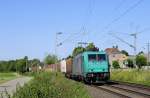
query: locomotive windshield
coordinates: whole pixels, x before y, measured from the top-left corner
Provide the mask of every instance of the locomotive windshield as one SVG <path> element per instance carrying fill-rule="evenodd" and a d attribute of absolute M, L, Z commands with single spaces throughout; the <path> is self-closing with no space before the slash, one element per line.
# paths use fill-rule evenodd
<path fill-rule="evenodd" d="M 105 61 L 106 59 L 106 55 L 104 54 L 89 54 L 88 56 L 88 60 L 91 61 Z"/>

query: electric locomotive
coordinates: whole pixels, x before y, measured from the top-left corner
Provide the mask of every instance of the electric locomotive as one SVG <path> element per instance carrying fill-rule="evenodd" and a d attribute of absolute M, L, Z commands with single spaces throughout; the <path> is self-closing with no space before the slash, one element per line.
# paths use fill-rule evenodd
<path fill-rule="evenodd" d="M 104 81 L 108 81 L 110 78 L 110 71 L 109 67 L 110 69 L 108 58 L 106 52 L 102 51 L 88 51 L 84 52 L 80 54 L 78 54 L 75 58 L 74 56 L 72 68 L 72 73 L 71 77 L 74 79 L 84 81 L 86 83 L 98 83 Z"/>

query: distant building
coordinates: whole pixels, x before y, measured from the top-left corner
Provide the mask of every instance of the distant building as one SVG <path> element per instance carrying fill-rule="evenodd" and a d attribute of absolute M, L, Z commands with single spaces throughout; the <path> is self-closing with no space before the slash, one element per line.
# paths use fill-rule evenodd
<path fill-rule="evenodd" d="M 150 63 L 150 53 L 149 55 L 149 59 L 148 57 L 148 53 L 143 55 L 147 58 L 148 63 L 149 61 Z"/>
<path fill-rule="evenodd" d="M 118 61 L 121 68 L 126 68 L 126 65 L 124 63 L 127 61 L 128 57 L 124 54 L 123 54 L 119 51 L 118 47 L 112 47 L 114 48 L 109 48 L 105 49 L 105 50 L 108 55 L 110 65 L 112 66 L 113 61 Z"/>

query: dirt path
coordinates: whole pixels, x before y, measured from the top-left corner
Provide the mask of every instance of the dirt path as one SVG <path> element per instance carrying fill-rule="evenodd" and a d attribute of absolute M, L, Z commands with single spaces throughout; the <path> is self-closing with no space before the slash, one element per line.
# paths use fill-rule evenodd
<path fill-rule="evenodd" d="M 12 80 L 11 80 L 5 83 L 1 84 L 0 85 L 0 93 L 4 95 L 5 95 L 7 89 L 7 92 L 11 95 L 16 91 L 16 87 L 17 85 L 22 86 L 26 83 L 30 81 L 32 78 L 30 77 L 23 77 L 19 78 L 16 79 Z M 6 96 L 5 98 L 7 98 Z M 1 98 L 1 95 L 0 97 Z"/>

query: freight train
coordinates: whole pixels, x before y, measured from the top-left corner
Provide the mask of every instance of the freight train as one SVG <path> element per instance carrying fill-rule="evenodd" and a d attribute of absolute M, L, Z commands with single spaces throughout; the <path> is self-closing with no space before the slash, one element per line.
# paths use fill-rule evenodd
<path fill-rule="evenodd" d="M 109 67 L 110 68 L 107 55 L 106 54 L 104 51 L 86 51 L 88 52 L 84 52 L 80 54 L 79 54 L 72 59 L 74 60 L 69 59 L 69 63 L 65 65 L 66 67 L 65 73 L 67 77 L 73 79 L 81 81 L 84 81 L 86 83 L 94 83 L 105 82 L 109 80 L 110 78 L 110 71 Z M 65 64 L 61 64 L 61 66 L 63 65 Z M 68 62 L 68 60 L 65 61 Z"/>

